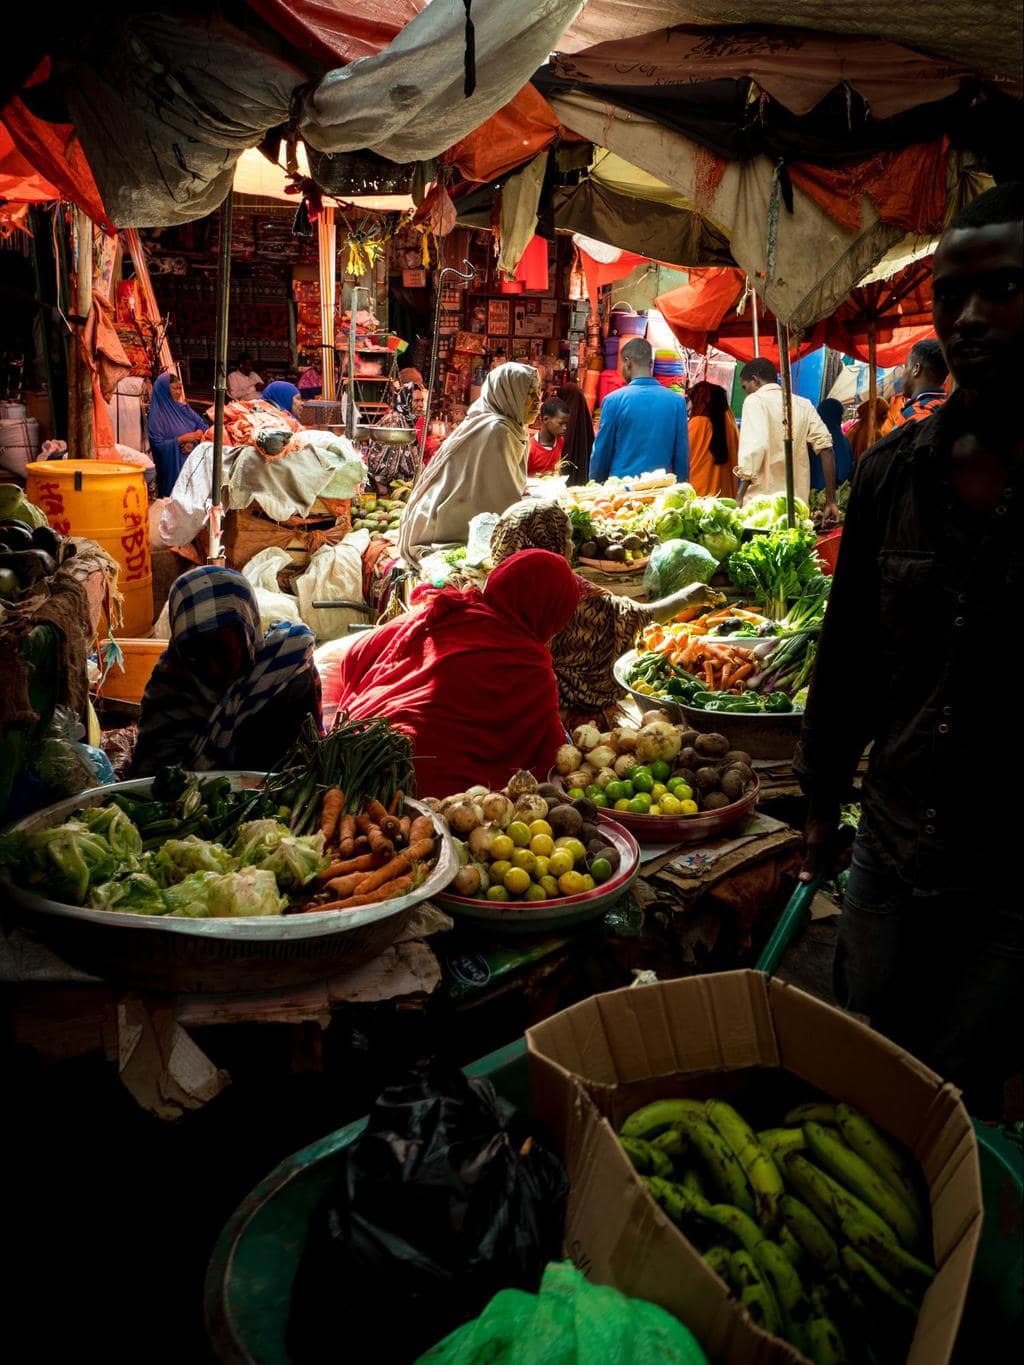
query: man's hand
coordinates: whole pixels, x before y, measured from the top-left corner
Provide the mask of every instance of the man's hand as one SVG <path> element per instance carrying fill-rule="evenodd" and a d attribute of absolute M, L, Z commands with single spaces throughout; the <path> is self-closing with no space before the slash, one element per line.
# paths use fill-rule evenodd
<path fill-rule="evenodd" d="M 840 826 L 840 802 L 816 803 L 812 801 L 805 826 L 805 857 L 799 880 L 806 883 L 812 881 L 819 875 L 838 871 L 849 862 L 854 833 L 852 829 Z"/>
<path fill-rule="evenodd" d="M 841 514 L 838 505 L 834 502 L 827 502 L 823 509 L 823 526 L 835 526 L 840 522 Z"/>

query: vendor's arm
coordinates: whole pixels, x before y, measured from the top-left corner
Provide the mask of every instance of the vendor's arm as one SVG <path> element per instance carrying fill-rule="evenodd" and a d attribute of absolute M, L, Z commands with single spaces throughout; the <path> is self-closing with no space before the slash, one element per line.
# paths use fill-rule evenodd
<path fill-rule="evenodd" d="M 660 623 L 670 620 L 679 612 L 690 607 L 714 604 L 722 600 L 723 596 L 704 584 L 697 583 L 690 585 L 663 599 L 647 604 L 641 604 L 641 609 L 649 622 Z"/>
<path fill-rule="evenodd" d="M 804 874 L 806 880 L 827 863 L 836 834 L 841 804 L 849 798 L 853 779 L 866 745 L 873 736 L 876 720 L 872 687 L 885 685 L 867 675 L 865 644 L 878 636 L 879 586 L 877 534 L 875 528 L 872 465 L 859 466 L 845 519 L 838 560 L 818 649 L 794 767 L 810 803 L 807 827 L 808 855 Z"/>
<path fill-rule="evenodd" d="M 608 478 L 610 472 L 615 449 L 615 416 L 618 404 L 612 401 L 612 395 L 607 396 L 602 406 L 600 421 L 592 452 L 590 466 L 590 479 L 595 482 L 602 483 Z"/>
<path fill-rule="evenodd" d="M 839 510 L 836 503 L 836 467 L 832 436 L 816 412 L 809 428 L 808 442 L 820 458 L 824 477 L 825 497 L 824 517 L 826 521 L 839 521 Z"/>
<path fill-rule="evenodd" d="M 740 429 L 736 476 L 742 485 L 739 500 L 742 504 L 742 496 L 748 486 L 758 478 L 770 452 L 770 436 L 767 407 L 755 392 L 747 398 L 744 404 Z"/>
<path fill-rule="evenodd" d="M 675 477 L 678 484 L 689 481 L 690 461 L 690 454 L 687 407 L 685 399 L 681 399 L 677 406 L 673 450 L 669 470 Z"/>

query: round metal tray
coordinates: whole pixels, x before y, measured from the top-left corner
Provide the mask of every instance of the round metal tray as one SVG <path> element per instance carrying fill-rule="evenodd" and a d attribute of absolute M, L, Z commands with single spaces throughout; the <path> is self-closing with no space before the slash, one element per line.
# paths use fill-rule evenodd
<path fill-rule="evenodd" d="M 611 880 L 589 892 L 574 896 L 534 902 L 493 902 L 446 893 L 436 894 L 431 898 L 464 924 L 474 924 L 496 934 L 530 934 L 568 928 L 598 917 L 621 897 L 636 877 L 639 867 L 639 848 L 633 835 L 615 821 L 605 818 L 601 820 L 602 832 L 620 853 L 620 869 Z"/>
<path fill-rule="evenodd" d="M 628 673 L 640 651 L 632 650 L 620 657 L 614 665 L 613 672 L 616 682 L 645 710 L 661 710 L 678 723 L 683 723 L 700 732 L 722 734 L 729 740 L 731 747 L 748 753 L 755 759 L 787 759 L 792 757 L 799 739 L 803 716 L 800 712 L 778 713 L 761 713 L 750 715 L 711 712 L 685 705 L 681 702 L 644 694 L 631 687 L 627 680 Z"/>
<path fill-rule="evenodd" d="M 681 817 L 643 815 L 611 808 L 598 807 L 598 814 L 601 821 L 619 823 L 636 837 L 640 844 L 682 845 L 708 841 L 720 836 L 743 822 L 755 810 L 760 790 L 760 783 L 755 776 L 754 785 L 741 799 L 724 808 Z M 552 768 L 547 779 L 566 792 L 565 779 Z"/>
<path fill-rule="evenodd" d="M 412 799 L 406 803 L 419 814 L 430 814 L 440 841 L 437 861 L 427 880 L 410 895 L 346 911 L 320 911 L 284 916 L 195 919 L 140 915 L 62 904 L 15 885 L 5 871 L 0 877 L 8 902 L 22 922 L 68 961 L 93 974 L 129 982 L 133 987 L 172 992 L 213 992 L 270 989 L 323 978 L 353 967 L 377 955 L 394 940 L 415 905 L 432 897 L 452 880 L 458 869 L 458 857 L 450 835 L 440 818 Z M 95 788 L 26 817 L 11 828 L 28 832 L 60 825 L 78 809 L 104 804 L 115 791 L 147 790 L 154 779 L 148 778 Z M 259 786 L 264 774 L 228 772 L 236 788 Z"/>

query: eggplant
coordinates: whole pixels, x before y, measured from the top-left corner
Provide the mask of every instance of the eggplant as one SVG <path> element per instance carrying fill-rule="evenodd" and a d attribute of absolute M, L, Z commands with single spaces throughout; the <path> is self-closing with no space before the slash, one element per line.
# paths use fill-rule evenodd
<path fill-rule="evenodd" d="M 0 522 L 0 538 L 9 548 L 13 552 L 33 549 L 33 528 L 25 523 L 12 519 Z"/>
<path fill-rule="evenodd" d="M 55 559 L 44 551 L 36 549 L 29 549 L 0 555 L 0 569 L 7 569 L 14 573 L 23 589 L 54 573 L 57 567 Z"/>
<path fill-rule="evenodd" d="M 44 551 L 56 560 L 60 553 L 61 538 L 51 526 L 45 525 L 33 529 L 31 533 L 31 547 Z"/>

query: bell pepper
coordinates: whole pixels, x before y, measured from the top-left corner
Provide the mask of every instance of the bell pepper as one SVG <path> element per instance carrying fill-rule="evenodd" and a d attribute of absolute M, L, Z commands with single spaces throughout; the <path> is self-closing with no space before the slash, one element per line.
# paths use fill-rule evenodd
<path fill-rule="evenodd" d="M 774 713 L 781 713 L 792 712 L 793 704 L 791 698 L 784 692 L 777 691 L 768 694 L 764 699 L 764 711 Z"/>

